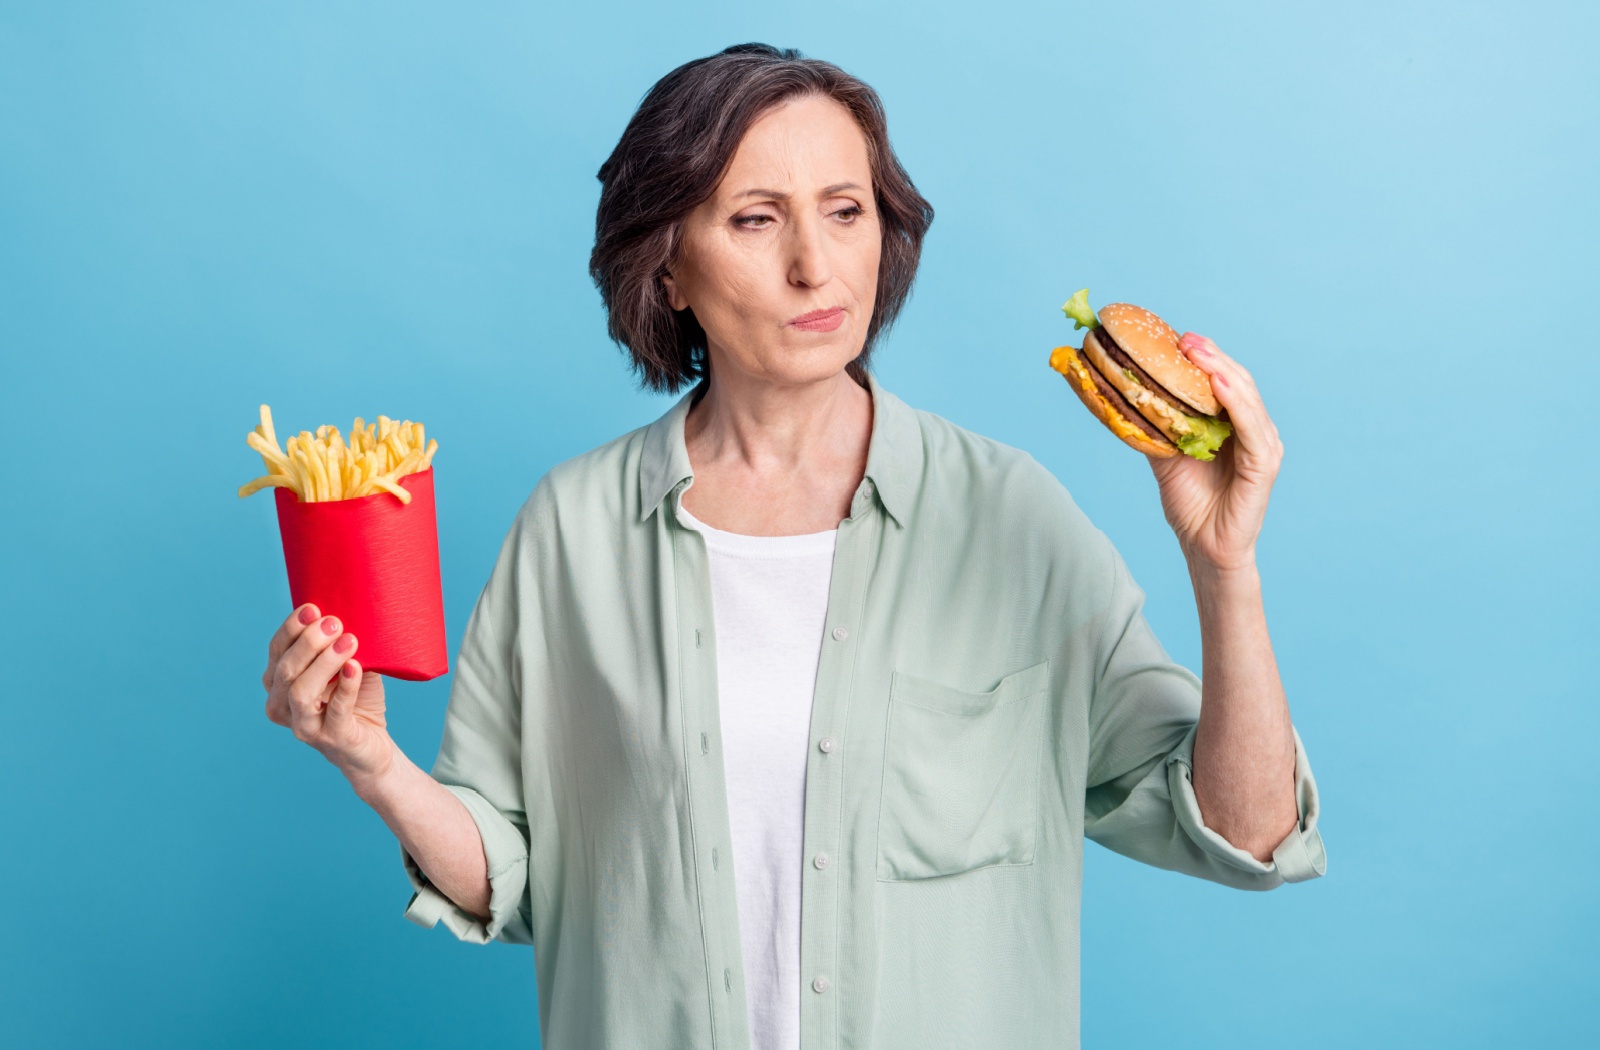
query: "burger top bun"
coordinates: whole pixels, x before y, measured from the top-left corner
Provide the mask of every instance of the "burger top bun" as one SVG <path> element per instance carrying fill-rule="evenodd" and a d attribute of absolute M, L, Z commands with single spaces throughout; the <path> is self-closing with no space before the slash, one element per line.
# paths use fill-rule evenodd
<path fill-rule="evenodd" d="M 1178 346 L 1179 334 L 1158 316 L 1140 307 L 1124 303 L 1112 303 L 1097 310 L 1099 321 L 1120 347 L 1132 357 L 1154 379 L 1174 395 L 1202 414 L 1216 416 L 1222 414 L 1222 406 L 1213 393 L 1208 375 L 1186 357 Z"/>

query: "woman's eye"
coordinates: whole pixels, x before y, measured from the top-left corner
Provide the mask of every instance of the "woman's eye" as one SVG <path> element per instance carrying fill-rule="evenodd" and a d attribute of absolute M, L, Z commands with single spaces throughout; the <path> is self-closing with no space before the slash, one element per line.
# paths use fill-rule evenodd
<path fill-rule="evenodd" d="M 865 211 L 858 205 L 851 205 L 834 213 L 836 217 L 840 217 L 848 222 L 852 221 Z"/>
<path fill-rule="evenodd" d="M 758 214 L 754 215 L 741 217 L 735 220 L 735 224 L 748 228 L 764 228 L 765 224 L 773 220 L 771 216 Z"/>

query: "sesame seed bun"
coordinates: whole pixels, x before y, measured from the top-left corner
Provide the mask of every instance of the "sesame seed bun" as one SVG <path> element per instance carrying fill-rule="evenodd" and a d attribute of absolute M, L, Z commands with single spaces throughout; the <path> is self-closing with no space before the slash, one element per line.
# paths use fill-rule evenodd
<path fill-rule="evenodd" d="M 1102 392 L 1095 379 L 1105 382 L 1084 360 L 1075 347 L 1063 346 L 1053 349 L 1050 361 L 1051 367 L 1062 374 L 1083 403 L 1113 434 L 1130 446 L 1147 455 L 1163 458 L 1179 455 L 1180 451 L 1171 441 L 1150 432 L 1151 427 L 1134 413 L 1131 419 L 1112 404 L 1107 395 L 1111 391 Z"/>
<path fill-rule="evenodd" d="M 1186 357 L 1178 345 L 1179 334 L 1158 316 L 1140 307 L 1124 303 L 1113 303 L 1098 309 L 1097 315 L 1102 325 L 1117 343 L 1139 366 L 1168 391 L 1202 415 L 1219 416 L 1223 407 L 1213 393 L 1209 376 Z"/>

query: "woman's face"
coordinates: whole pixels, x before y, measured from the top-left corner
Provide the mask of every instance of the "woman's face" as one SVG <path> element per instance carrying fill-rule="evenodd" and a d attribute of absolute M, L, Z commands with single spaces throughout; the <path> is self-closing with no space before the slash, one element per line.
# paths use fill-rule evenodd
<path fill-rule="evenodd" d="M 882 235 L 874 200 L 866 138 L 847 109 L 830 98 L 812 96 L 789 100 L 761 116 L 746 133 L 714 194 L 684 221 L 678 259 L 664 279 L 672 309 L 690 308 L 706 332 L 712 373 L 790 384 L 813 382 L 834 376 L 861 352 L 874 304 Z M 839 315 L 802 328 L 795 319 L 821 311 L 839 311 Z"/>

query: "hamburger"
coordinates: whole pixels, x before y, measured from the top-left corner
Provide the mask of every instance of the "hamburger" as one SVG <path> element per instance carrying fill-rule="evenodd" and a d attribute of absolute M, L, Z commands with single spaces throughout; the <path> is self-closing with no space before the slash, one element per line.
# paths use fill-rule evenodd
<path fill-rule="evenodd" d="M 1081 349 L 1063 345 L 1052 352 L 1049 365 L 1061 374 L 1092 413 L 1125 443 L 1149 455 L 1165 458 L 1183 454 L 1208 462 L 1233 430 L 1224 410 L 1214 395 L 1208 374 L 1189 361 L 1178 345 L 1179 334 L 1154 313 L 1127 303 L 1108 304 L 1096 314 L 1089 306 L 1085 288 L 1061 307 L 1078 329 L 1086 329 Z"/>

